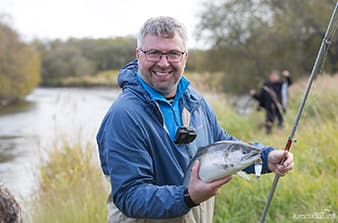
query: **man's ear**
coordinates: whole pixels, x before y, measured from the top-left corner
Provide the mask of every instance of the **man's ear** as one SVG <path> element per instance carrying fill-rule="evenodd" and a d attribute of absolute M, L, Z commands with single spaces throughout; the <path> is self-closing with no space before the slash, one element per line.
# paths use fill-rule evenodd
<path fill-rule="evenodd" d="M 139 60 L 140 58 L 139 59 L 140 55 L 140 51 L 137 47 L 136 49 L 136 59 Z"/>
<path fill-rule="evenodd" d="M 185 61 L 187 61 L 189 57 L 189 51 L 187 50 L 184 56 Z"/>

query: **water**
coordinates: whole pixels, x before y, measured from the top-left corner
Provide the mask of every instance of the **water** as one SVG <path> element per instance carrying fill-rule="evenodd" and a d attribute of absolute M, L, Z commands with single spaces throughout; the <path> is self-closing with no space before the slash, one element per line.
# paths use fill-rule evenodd
<path fill-rule="evenodd" d="M 0 110 L 0 182 L 4 183 L 15 196 L 24 198 L 31 195 L 37 185 L 38 180 L 38 167 L 43 156 L 42 154 L 50 148 L 57 138 L 62 137 L 71 140 L 77 140 L 81 139 L 85 142 L 90 142 L 95 145 L 95 136 L 101 121 L 104 115 L 114 99 L 119 93 L 118 89 L 93 88 L 88 89 L 74 88 L 38 88 L 22 101 Z"/>

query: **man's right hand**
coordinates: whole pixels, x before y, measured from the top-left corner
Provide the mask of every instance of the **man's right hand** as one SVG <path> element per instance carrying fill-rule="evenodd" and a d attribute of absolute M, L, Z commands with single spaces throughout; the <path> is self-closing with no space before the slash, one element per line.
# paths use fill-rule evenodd
<path fill-rule="evenodd" d="M 204 182 L 200 179 L 198 175 L 200 166 L 200 162 L 201 161 L 197 160 L 194 165 L 192 169 L 192 172 L 188 190 L 191 198 L 192 199 L 194 203 L 198 204 L 202 202 L 207 200 L 218 193 L 219 193 L 221 186 L 222 186 L 227 183 L 232 179 L 232 176 L 228 176 L 218 180 L 208 183 Z"/>

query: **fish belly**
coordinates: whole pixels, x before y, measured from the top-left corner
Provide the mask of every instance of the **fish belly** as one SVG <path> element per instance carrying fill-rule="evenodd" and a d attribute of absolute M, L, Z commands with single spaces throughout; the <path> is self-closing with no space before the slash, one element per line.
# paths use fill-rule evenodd
<path fill-rule="evenodd" d="M 216 180 L 223 178 L 223 177 L 232 175 L 238 171 L 232 168 L 227 168 L 225 169 L 220 166 L 214 165 L 205 166 L 201 165 L 200 168 L 199 172 L 199 176 L 201 180 L 208 183 L 213 181 Z"/>

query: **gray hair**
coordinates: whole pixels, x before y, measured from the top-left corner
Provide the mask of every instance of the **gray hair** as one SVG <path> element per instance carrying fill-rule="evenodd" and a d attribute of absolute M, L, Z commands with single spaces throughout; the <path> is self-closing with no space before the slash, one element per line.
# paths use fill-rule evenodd
<path fill-rule="evenodd" d="M 140 48 L 143 46 L 143 40 L 146 34 L 150 34 L 155 35 L 159 37 L 172 38 L 177 34 L 181 37 L 183 41 L 184 47 L 186 47 L 188 39 L 186 30 L 184 25 L 172 17 L 161 16 L 159 17 L 151 18 L 146 21 L 140 30 L 138 34 L 137 41 L 137 47 Z"/>

